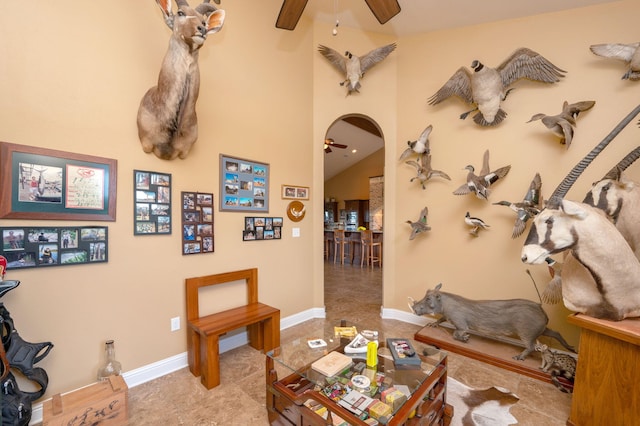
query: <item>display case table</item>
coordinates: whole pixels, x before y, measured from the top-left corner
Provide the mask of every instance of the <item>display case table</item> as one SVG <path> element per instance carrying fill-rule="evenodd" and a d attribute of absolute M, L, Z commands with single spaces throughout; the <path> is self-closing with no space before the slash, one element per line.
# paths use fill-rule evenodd
<path fill-rule="evenodd" d="M 362 368 L 366 360 L 366 354 L 349 354 L 353 359 L 353 364 L 334 378 L 328 378 L 311 368 L 312 363 L 332 351 L 343 352 L 350 339 L 335 336 L 333 325 L 329 324 L 308 338 L 312 339 L 323 338 L 328 345 L 324 347 L 311 350 L 306 339 L 294 340 L 266 353 L 266 391 L 268 416 L 271 425 L 325 425 L 340 424 L 335 417 L 343 418 L 344 424 L 366 426 L 365 415 L 359 416 L 329 397 L 325 390 L 340 378 L 349 377 L 353 374 L 363 375 L 380 384 L 378 389 L 369 390 L 364 394 L 378 400 L 382 390 L 392 387 L 402 387 L 410 392 L 410 396 L 402 403 L 395 406 L 393 412 L 381 419 L 380 424 L 393 425 L 448 425 L 453 414 L 453 408 L 446 403 L 447 363 L 447 353 L 425 344 L 408 338 L 421 360 L 420 366 L 395 366 L 391 353 L 386 346 L 386 338 L 379 332 L 378 365 L 374 368 Z M 387 336 L 397 338 L 402 336 Z"/>

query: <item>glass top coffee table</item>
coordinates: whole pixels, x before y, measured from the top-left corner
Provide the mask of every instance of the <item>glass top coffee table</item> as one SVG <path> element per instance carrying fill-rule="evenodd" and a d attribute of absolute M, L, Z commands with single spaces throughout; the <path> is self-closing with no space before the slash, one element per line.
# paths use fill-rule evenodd
<path fill-rule="evenodd" d="M 335 324 L 325 321 L 322 327 L 311 331 L 309 337 L 283 342 L 281 346 L 266 353 L 266 372 L 267 406 L 270 424 L 319 425 L 331 424 L 344 425 L 415 425 L 448 424 L 453 411 L 446 401 L 447 353 L 427 344 L 397 335 L 384 335 L 380 330 L 371 330 L 358 325 Z M 330 375 L 317 362 L 328 355 L 339 357 L 340 365 L 329 362 L 329 367 L 337 367 L 339 371 Z M 377 357 L 367 359 L 367 341 L 375 341 L 377 336 Z"/>

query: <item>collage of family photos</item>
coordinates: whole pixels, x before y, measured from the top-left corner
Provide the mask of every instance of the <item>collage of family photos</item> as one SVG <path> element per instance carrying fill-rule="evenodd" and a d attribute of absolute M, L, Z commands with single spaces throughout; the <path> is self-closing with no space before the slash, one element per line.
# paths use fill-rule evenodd
<path fill-rule="evenodd" d="M 161 173 L 149 171 L 134 170 L 134 235 L 171 234 L 172 230 L 171 215 L 171 175 L 166 173 Z"/>
<path fill-rule="evenodd" d="M 213 193 L 185 192 L 181 193 L 182 199 L 182 251 L 183 255 L 206 253 L 214 253 L 214 248 L 213 204 Z"/>
<path fill-rule="evenodd" d="M 2 244 L 0 248 L 0 254 L 7 259 L 7 269 L 43 267 L 104 262 L 108 262 L 108 227 L 101 227 L 90 226 L 86 227 L 1 227 Z"/>
<path fill-rule="evenodd" d="M 283 217 L 245 217 L 245 224 L 243 232 L 243 241 L 268 240 L 281 239 L 283 221 Z"/>
<path fill-rule="evenodd" d="M 221 195 L 220 204 L 220 211 L 252 211 L 269 212 L 268 202 L 269 174 L 269 165 L 245 159 L 241 159 L 220 155 L 220 191 Z"/>

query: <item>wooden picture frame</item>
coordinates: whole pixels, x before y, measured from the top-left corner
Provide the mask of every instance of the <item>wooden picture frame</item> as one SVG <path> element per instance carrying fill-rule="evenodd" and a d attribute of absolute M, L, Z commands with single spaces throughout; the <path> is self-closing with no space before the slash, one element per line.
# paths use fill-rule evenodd
<path fill-rule="evenodd" d="M 82 264 L 103 263 L 108 262 L 108 228 L 103 226 L 54 227 L 50 226 L 14 226 L 12 227 L 0 227 L 0 254 L 7 259 L 7 269 L 42 268 Z"/>
<path fill-rule="evenodd" d="M 220 154 L 220 196 L 219 211 L 254 212 L 269 212 L 269 164 Z"/>
<path fill-rule="evenodd" d="M 116 221 L 116 194 L 117 160 L 99 157 L 4 142 L 0 142 L 0 218 L 10 219 Z"/>
<path fill-rule="evenodd" d="M 281 195 L 282 199 L 292 199 L 305 200 L 309 200 L 309 187 L 303 186 L 285 185 L 281 185 Z"/>
<path fill-rule="evenodd" d="M 187 192 L 181 192 L 182 208 L 182 254 L 185 255 L 207 253 L 211 253 L 215 252 L 214 237 L 213 193 Z"/>
<path fill-rule="evenodd" d="M 272 240 L 281 239 L 282 237 L 283 217 L 245 217 L 244 222 L 243 241 Z"/>
<path fill-rule="evenodd" d="M 141 170 L 134 170 L 134 186 L 133 190 L 134 202 L 134 235 L 156 235 L 160 234 L 167 235 L 172 233 L 171 202 L 171 174 L 167 173 Z"/>

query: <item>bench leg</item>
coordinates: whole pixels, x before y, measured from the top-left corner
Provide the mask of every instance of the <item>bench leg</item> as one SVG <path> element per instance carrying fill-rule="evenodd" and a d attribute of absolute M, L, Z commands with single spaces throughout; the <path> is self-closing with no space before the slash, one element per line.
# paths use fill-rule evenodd
<path fill-rule="evenodd" d="M 278 312 L 263 322 L 264 340 L 264 352 L 269 351 L 274 349 L 280 346 L 280 313 Z"/>
<path fill-rule="evenodd" d="M 219 358 L 219 335 L 210 335 L 203 339 L 205 341 L 200 346 L 201 372 L 201 383 L 208 389 L 218 386 L 220 383 Z"/>
<path fill-rule="evenodd" d="M 200 335 L 194 330 L 188 326 L 187 333 L 188 362 L 190 372 L 196 377 L 200 376 Z"/>

